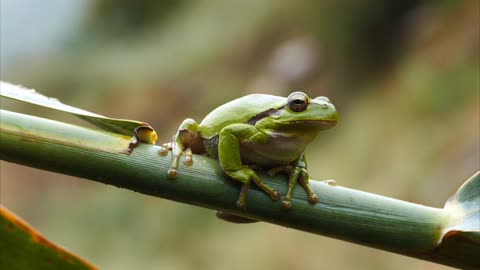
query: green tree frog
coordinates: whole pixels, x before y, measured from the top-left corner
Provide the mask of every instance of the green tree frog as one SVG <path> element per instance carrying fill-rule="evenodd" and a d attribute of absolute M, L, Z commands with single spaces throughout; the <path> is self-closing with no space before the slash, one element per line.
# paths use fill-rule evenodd
<path fill-rule="evenodd" d="M 327 97 L 310 98 L 303 92 L 294 92 L 286 98 L 278 96 L 263 94 L 252 94 L 236 99 L 218 107 L 205 117 L 200 124 L 191 119 L 187 119 L 183 121 L 174 137 L 174 142 L 163 145 L 160 153 L 164 155 L 168 154 L 168 150 L 172 150 L 172 163 L 167 175 L 171 178 L 177 177 L 180 157 L 185 152 L 184 164 L 192 165 L 192 154 L 204 154 L 219 161 L 225 173 L 232 179 L 241 183 L 242 187 L 236 206 L 241 209 L 245 209 L 247 204 L 246 200 L 251 181 L 273 200 L 279 200 L 280 196 L 277 191 L 265 184 L 254 170 L 259 168 L 268 169 L 268 174 L 273 175 L 279 172 L 285 172 L 289 174 L 288 190 L 282 202 L 282 208 L 287 209 L 291 207 L 291 199 L 293 190 L 298 179 L 307 193 L 309 202 L 313 204 L 318 203 L 318 197 L 310 187 L 306 161 L 304 155 L 305 148 L 317 135 L 320 131 L 331 127 L 336 124 L 338 117 L 337 110 Z"/>

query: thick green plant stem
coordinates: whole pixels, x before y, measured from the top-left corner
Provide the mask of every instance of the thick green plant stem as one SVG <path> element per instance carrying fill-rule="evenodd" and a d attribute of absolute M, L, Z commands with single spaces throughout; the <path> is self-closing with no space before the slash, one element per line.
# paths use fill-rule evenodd
<path fill-rule="evenodd" d="M 126 150 L 130 138 L 117 134 L 80 127 L 45 119 L 2 110 L 0 116 L 1 123 L 0 142 L 0 158 L 3 160 L 60 173 L 71 175 L 128 189 L 150 195 L 218 210 L 334 238 L 452 266 L 471 269 L 480 268 L 480 240 L 478 230 L 468 237 L 448 237 L 456 241 L 446 241 L 444 236 L 452 233 L 445 230 L 455 221 L 457 226 L 462 213 L 447 209 L 433 208 L 320 182 L 311 181 L 312 188 L 320 196 L 320 202 L 313 206 L 308 203 L 304 189 L 298 188 L 292 194 L 292 208 L 287 211 L 281 209 L 281 201 L 274 202 L 261 191 L 254 187 L 249 190 L 247 211 L 238 210 L 235 206 L 241 186 L 226 178 L 217 161 L 204 157 L 194 155 L 194 166 L 181 166 L 179 176 L 173 180 L 166 176 L 172 158 L 160 156 L 156 146 L 142 144 L 129 155 Z M 283 175 L 272 178 L 263 173 L 259 173 L 265 182 L 284 196 L 287 189 L 287 180 Z M 480 186 L 475 181 L 474 189 Z"/>

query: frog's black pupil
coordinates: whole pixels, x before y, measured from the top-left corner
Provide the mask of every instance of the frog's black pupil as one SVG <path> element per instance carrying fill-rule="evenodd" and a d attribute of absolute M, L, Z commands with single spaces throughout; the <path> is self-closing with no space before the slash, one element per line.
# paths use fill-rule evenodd
<path fill-rule="evenodd" d="M 305 97 L 303 96 L 298 95 L 298 96 L 291 97 L 288 103 L 291 110 L 292 110 L 295 112 L 300 112 L 305 110 L 307 106 L 307 101 Z"/>

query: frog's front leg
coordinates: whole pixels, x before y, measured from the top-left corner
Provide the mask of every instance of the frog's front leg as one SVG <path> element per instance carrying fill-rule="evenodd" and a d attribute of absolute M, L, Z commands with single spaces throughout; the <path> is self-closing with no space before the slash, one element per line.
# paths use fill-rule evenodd
<path fill-rule="evenodd" d="M 222 129 L 219 135 L 218 154 L 221 165 L 226 174 L 233 179 L 238 181 L 243 184 L 236 206 L 241 209 L 246 209 L 246 199 L 251 180 L 261 189 L 269 195 L 272 200 L 278 200 L 279 196 L 278 192 L 266 185 L 254 170 L 243 165 L 241 159 L 241 143 L 266 143 L 269 139 L 268 135 L 258 130 L 253 126 L 248 124 L 232 124 Z"/>
<path fill-rule="evenodd" d="M 171 178 L 176 178 L 178 175 L 178 171 L 180 156 L 184 153 L 186 153 L 184 164 L 189 166 L 193 164 L 192 155 L 192 148 L 198 151 L 194 153 L 201 153 L 201 144 L 202 146 L 201 138 L 198 132 L 198 124 L 192 119 L 187 119 L 183 121 L 174 137 L 174 142 L 164 144 L 160 150 L 160 154 L 165 155 L 170 149 L 172 152 L 172 159 L 170 168 L 168 171 L 168 176 Z"/>
<path fill-rule="evenodd" d="M 279 172 L 286 172 L 289 174 L 288 189 L 285 198 L 282 202 L 282 209 L 289 209 L 291 206 L 291 200 L 293 191 L 296 186 L 298 179 L 306 191 L 308 197 L 308 201 L 312 204 L 316 204 L 319 199 L 317 195 L 314 192 L 309 183 L 309 175 L 307 171 L 307 165 L 306 160 L 303 153 L 293 166 L 284 166 L 273 168 L 267 173 L 272 176 Z"/>

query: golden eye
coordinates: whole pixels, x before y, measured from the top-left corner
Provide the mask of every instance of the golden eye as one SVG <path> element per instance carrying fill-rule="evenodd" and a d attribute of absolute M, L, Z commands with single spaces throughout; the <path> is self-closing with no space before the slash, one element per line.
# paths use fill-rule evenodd
<path fill-rule="evenodd" d="M 288 105 L 291 110 L 295 112 L 301 112 L 306 110 L 308 105 L 308 99 L 305 94 L 304 94 L 300 92 L 293 92 L 287 99 Z"/>

